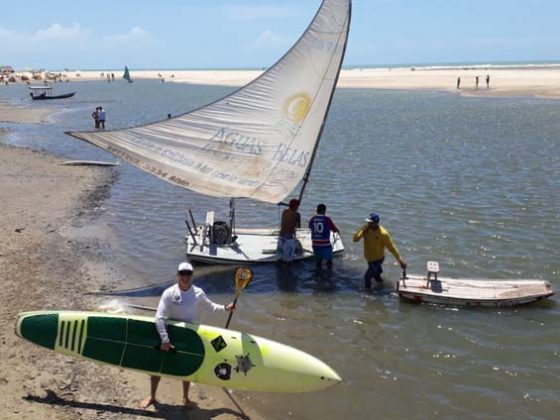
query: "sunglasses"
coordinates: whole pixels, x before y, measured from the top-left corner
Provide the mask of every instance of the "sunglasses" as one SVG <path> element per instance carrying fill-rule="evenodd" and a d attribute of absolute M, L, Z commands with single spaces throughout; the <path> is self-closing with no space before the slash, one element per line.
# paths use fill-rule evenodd
<path fill-rule="evenodd" d="M 182 276 L 191 276 L 193 273 L 193 271 L 187 270 L 183 271 L 179 271 L 178 274 Z"/>

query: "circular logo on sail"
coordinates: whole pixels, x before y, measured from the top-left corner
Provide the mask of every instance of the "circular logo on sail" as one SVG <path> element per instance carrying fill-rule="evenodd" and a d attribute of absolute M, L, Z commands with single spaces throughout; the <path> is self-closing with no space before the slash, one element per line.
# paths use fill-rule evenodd
<path fill-rule="evenodd" d="M 296 123 L 300 123 L 307 115 L 310 109 L 311 105 L 311 100 L 309 96 L 305 93 L 298 93 L 291 96 L 285 100 L 283 108 L 285 116 L 289 119 Z"/>

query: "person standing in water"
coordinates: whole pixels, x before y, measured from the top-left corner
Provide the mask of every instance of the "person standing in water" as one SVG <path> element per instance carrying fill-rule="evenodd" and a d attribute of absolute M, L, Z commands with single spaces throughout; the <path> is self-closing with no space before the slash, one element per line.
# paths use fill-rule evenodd
<path fill-rule="evenodd" d="M 156 314 L 156 328 L 161 340 L 160 351 L 167 352 L 174 350 L 174 346 L 172 342 L 173 337 L 169 337 L 165 322 L 170 319 L 179 321 L 190 322 L 198 322 L 199 314 L 201 308 L 211 312 L 221 312 L 232 311 L 235 309 L 233 303 L 229 303 L 225 305 L 215 303 L 210 300 L 202 289 L 192 285 L 194 268 L 189 262 L 184 262 L 178 265 L 177 276 L 177 283 L 164 291 L 161 297 Z M 153 404 L 157 403 L 156 394 L 161 378 L 158 376 L 150 376 L 151 394 L 140 402 L 141 408 L 146 408 Z M 183 381 L 183 402 L 186 407 L 194 405 L 189 398 L 190 381 Z"/>
<path fill-rule="evenodd" d="M 98 129 L 99 129 L 100 124 L 99 119 L 99 107 L 96 107 L 94 111 L 91 115 L 93 119 L 95 124 L 95 128 Z"/>
<path fill-rule="evenodd" d="M 282 253 L 282 261 L 286 262 L 290 262 L 294 260 L 297 248 L 296 231 L 297 228 L 301 228 L 301 217 L 298 211 L 300 203 L 298 199 L 292 199 L 289 203 L 289 208 L 283 211 L 281 219 L 281 226 L 278 245 Z"/>
<path fill-rule="evenodd" d="M 317 207 L 317 214 L 311 218 L 308 224 L 311 231 L 312 242 L 312 246 L 316 262 L 316 266 L 319 270 L 321 268 L 323 259 L 326 260 L 327 269 L 332 269 L 333 249 L 331 242 L 331 232 L 339 233 L 339 231 L 331 219 L 331 218 L 325 215 L 326 211 L 326 204 L 319 204 Z"/>
<path fill-rule="evenodd" d="M 383 272 L 382 266 L 385 258 L 385 247 L 392 253 L 399 263 L 402 269 L 405 270 L 407 266 L 406 262 L 402 258 L 398 250 L 393 242 L 389 233 L 385 228 L 379 225 L 379 216 L 373 212 L 364 220 L 368 223 L 362 227 L 353 235 L 353 242 L 357 242 L 364 239 L 364 257 L 368 264 L 368 268 L 364 276 L 364 288 L 371 289 L 371 278 L 380 284 L 383 280 L 381 276 Z"/>
<path fill-rule="evenodd" d="M 104 130 L 105 128 L 106 114 L 104 109 L 100 106 L 99 109 L 98 113 L 99 119 L 100 128 Z"/>

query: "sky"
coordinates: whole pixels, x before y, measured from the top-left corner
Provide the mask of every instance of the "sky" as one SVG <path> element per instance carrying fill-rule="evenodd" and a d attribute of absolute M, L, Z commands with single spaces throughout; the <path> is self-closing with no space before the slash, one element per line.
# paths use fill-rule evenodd
<path fill-rule="evenodd" d="M 57 0 L 53 2 L 27 0 L 23 2 L 13 2 L 0 13 L 0 65 L 11 65 L 16 68 L 75 69 L 115 69 L 127 65 L 133 69 L 234 68 L 261 68 L 270 66 L 296 41 L 312 19 L 321 0 L 129 0 L 84 2 L 73 0 Z M 345 66 L 454 63 L 474 63 L 560 61 L 560 0 L 353 0 L 353 14 Z"/>

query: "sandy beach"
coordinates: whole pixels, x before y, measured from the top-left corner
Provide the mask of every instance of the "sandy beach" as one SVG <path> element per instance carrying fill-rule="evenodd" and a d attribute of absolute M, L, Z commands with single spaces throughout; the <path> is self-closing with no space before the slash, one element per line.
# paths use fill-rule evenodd
<path fill-rule="evenodd" d="M 0 205 L 3 210 L 0 222 L 0 234 L 3 239 L 0 243 L 0 283 L 4 292 L 0 321 L 0 411 L 2 419 L 58 419 L 185 418 L 186 414 L 181 404 L 182 396 L 180 381 L 163 380 L 160 389 L 161 405 L 144 410 L 139 408 L 138 402 L 149 393 L 148 376 L 62 356 L 21 340 L 14 333 L 15 317 L 21 311 L 47 309 L 97 310 L 103 302 L 102 298 L 84 294 L 105 287 L 117 287 L 118 275 L 105 261 L 106 247 L 102 243 L 107 240 L 102 227 L 96 225 L 102 201 L 117 174 L 111 170 L 61 166 L 61 159 L 44 153 L 0 145 Z M 219 388 L 194 384 L 190 396 L 198 405 L 187 414 L 190 419 L 259 417 L 239 405 L 234 396 Z"/>
<path fill-rule="evenodd" d="M 195 419 L 261 418 L 236 395 L 215 387 L 195 385 L 190 393 L 197 406 L 187 414 L 181 405 L 181 385 L 178 381 L 164 380 L 160 388 L 161 405 L 144 410 L 139 408 L 139 401 L 149 393 L 148 376 L 62 356 L 22 341 L 14 333 L 15 317 L 19 311 L 46 309 L 98 310 L 105 301 L 101 297 L 83 294 L 102 288 L 118 289 L 118 267 L 111 267 L 105 256 L 109 233 L 96 226 L 103 200 L 116 176 L 112 170 L 61 166 L 62 159 L 42 153 L 0 145 L 0 205 L 3 210 L 0 232 L 4 240 L 0 242 L 0 279 L 4 292 L 0 330 L 1 357 L 0 366 L 0 414 L 6 419 L 145 418 L 186 418 Z M 475 96 L 507 96 L 560 98 L 560 73 L 557 68 L 437 69 L 355 69 L 342 71 L 338 87 L 343 88 L 423 90 L 436 90 Z M 162 79 L 166 82 L 209 85 L 240 86 L 259 76 L 261 71 L 130 71 L 134 79 Z M 0 122 L 23 123 L 47 123 L 52 110 L 48 108 L 17 108 L 7 103 L 0 103 Z M 100 72 L 80 72 L 80 77 L 69 73 L 70 81 L 101 81 Z M 485 76 L 490 74 L 490 87 L 486 89 Z M 457 77 L 461 77 L 461 89 L 456 89 Z M 478 90 L 474 85 L 477 74 L 480 78 Z"/>
<path fill-rule="evenodd" d="M 37 108 L 22 108 L 14 106 L 6 102 L 0 101 L 0 122 L 17 123 L 37 123 L 48 122 L 48 117 L 52 114 L 53 110 L 47 107 Z"/>
<path fill-rule="evenodd" d="M 338 84 L 338 88 L 387 89 L 420 90 L 439 90 L 468 95 L 485 96 L 515 96 L 560 98 L 560 72 L 558 66 L 545 67 L 531 66 L 510 67 L 465 67 L 437 68 L 427 67 L 411 68 L 366 68 L 342 69 Z M 167 82 L 230 86 L 235 87 L 244 85 L 263 73 L 258 70 L 131 70 L 132 77 L 137 80 L 146 79 L 158 79 Z M 68 73 L 69 80 L 104 80 L 98 71 L 82 71 L 78 73 Z M 490 75 L 490 89 L 486 88 L 485 78 Z M 475 86 L 475 77 L 479 75 L 479 88 Z M 456 88 L 458 76 L 461 80 L 460 90 Z M 119 81 L 122 71 L 114 71 Z"/>
<path fill-rule="evenodd" d="M 539 66 L 535 65 L 518 66 L 416 67 L 358 68 L 342 69 L 338 83 L 338 88 L 423 90 L 438 90 L 473 96 L 508 96 L 554 98 L 560 98 L 560 65 Z M 130 70 L 131 77 L 135 80 L 159 80 L 165 82 L 241 87 L 263 74 L 263 70 Z M 61 72 L 67 82 L 78 81 L 106 81 L 107 71 L 76 71 Z M 108 71 L 115 74 L 116 82 L 122 82 L 122 69 Z M 486 76 L 490 76 L 489 89 L 486 85 Z M 457 80 L 461 78 L 460 89 L 457 89 Z M 476 76 L 479 76 L 479 86 L 476 88 Z M 5 113 L 9 111 L 3 110 L 0 103 L 0 112 Z"/>

